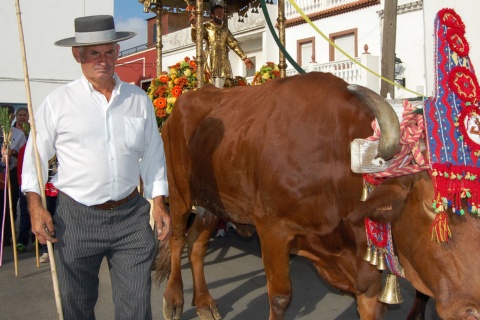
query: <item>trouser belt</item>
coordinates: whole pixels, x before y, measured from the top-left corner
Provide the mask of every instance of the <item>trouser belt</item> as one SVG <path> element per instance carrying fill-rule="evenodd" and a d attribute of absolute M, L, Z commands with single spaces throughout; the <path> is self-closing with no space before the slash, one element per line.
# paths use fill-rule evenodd
<path fill-rule="evenodd" d="M 112 200 L 110 200 L 104 203 L 92 206 L 98 209 L 105 210 L 112 210 L 121 205 L 126 203 L 130 200 L 134 198 L 138 193 L 138 189 L 136 188 L 135 187 L 131 194 L 124 198 L 116 201 Z"/>

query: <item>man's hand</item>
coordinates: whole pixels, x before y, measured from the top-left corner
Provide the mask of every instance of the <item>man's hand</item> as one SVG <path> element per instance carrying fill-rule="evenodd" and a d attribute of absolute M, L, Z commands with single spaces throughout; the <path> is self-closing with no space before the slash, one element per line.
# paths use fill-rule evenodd
<path fill-rule="evenodd" d="M 246 65 L 247 69 L 253 69 L 254 67 L 254 65 L 252 61 L 248 58 L 247 57 L 244 61 L 245 65 Z"/>
<path fill-rule="evenodd" d="M 27 192 L 26 197 L 27 195 L 28 208 L 31 220 L 32 231 L 35 235 L 40 243 L 45 244 L 49 241 L 52 243 L 56 243 L 59 241 L 54 237 L 55 233 L 52 216 L 43 206 L 41 200 L 40 196 L 36 193 L 32 192 Z"/>
<path fill-rule="evenodd" d="M 153 206 L 152 215 L 155 222 L 156 227 L 157 231 L 157 237 L 160 242 L 165 242 L 169 237 L 171 233 L 171 219 L 166 206 L 164 196 L 158 196 L 153 199 Z"/>

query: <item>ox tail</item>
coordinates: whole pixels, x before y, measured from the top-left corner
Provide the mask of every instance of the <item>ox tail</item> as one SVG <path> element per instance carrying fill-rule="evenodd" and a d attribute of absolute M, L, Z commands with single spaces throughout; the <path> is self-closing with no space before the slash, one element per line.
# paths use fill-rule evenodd
<path fill-rule="evenodd" d="M 381 158 L 385 160 L 389 160 L 400 151 L 400 126 L 398 118 L 392 107 L 379 95 L 373 91 L 362 86 L 352 84 L 347 87 L 349 91 L 355 95 L 366 104 L 377 120 L 379 124 L 381 132 L 380 140 L 378 148 L 378 153 L 376 158 Z"/>
<path fill-rule="evenodd" d="M 154 271 L 153 280 L 155 282 L 159 285 L 169 276 L 171 269 L 171 255 L 169 241 L 167 241 L 159 247 L 155 260 L 153 264 L 152 269 Z"/>

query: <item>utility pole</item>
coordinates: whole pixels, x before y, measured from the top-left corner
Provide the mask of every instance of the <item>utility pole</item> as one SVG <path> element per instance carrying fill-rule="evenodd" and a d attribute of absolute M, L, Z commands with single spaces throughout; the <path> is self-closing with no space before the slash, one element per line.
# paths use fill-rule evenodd
<path fill-rule="evenodd" d="M 395 76 L 394 72 L 395 66 L 395 55 L 396 35 L 397 13 L 397 0 L 386 0 L 384 7 L 384 15 L 382 47 L 381 74 L 384 78 L 394 81 Z M 394 98 L 394 85 L 390 84 L 383 80 L 381 83 L 380 95 L 386 99 L 388 93 L 390 93 L 391 98 Z"/>

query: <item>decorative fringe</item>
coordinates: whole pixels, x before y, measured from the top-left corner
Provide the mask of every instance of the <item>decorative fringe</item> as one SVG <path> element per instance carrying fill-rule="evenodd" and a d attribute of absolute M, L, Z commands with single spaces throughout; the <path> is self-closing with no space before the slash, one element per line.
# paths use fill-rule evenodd
<path fill-rule="evenodd" d="M 452 212 L 458 215 L 465 215 L 465 210 L 462 204 L 462 200 L 466 199 L 467 207 L 467 211 L 472 214 L 480 216 L 480 212 L 478 208 L 480 193 L 480 182 L 478 178 L 480 175 L 480 168 L 475 167 L 444 165 L 446 164 L 432 164 L 433 169 L 431 173 L 436 195 L 433 205 L 436 216 L 431 228 L 432 238 L 439 242 L 447 242 L 452 236 L 448 223 L 446 211 L 450 208 Z"/>

